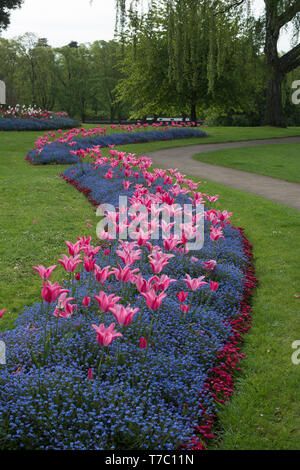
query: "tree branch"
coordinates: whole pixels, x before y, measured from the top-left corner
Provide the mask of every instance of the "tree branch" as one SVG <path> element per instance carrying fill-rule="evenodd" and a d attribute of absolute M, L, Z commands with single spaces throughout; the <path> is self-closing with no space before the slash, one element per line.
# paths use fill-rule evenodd
<path fill-rule="evenodd" d="M 294 0 L 285 11 L 285 12 L 278 16 L 278 23 L 279 29 L 283 27 L 286 24 L 293 19 L 298 12 L 300 12 L 300 0 Z"/>
<path fill-rule="evenodd" d="M 232 3 L 222 10 L 218 10 L 215 14 L 215 15 L 227 13 L 229 11 L 233 8 L 236 8 L 242 5 L 247 0 L 235 0 L 237 1 L 233 1 Z"/>
<path fill-rule="evenodd" d="M 297 67 L 300 66 L 300 44 L 296 46 L 291 50 L 287 53 L 280 57 L 279 61 L 280 69 L 285 73 L 287 73 L 291 71 Z"/>

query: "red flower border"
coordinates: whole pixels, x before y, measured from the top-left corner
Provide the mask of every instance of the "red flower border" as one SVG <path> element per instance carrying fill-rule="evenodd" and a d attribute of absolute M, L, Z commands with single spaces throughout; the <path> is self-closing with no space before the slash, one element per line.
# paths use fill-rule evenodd
<path fill-rule="evenodd" d="M 220 403 L 224 404 L 228 402 L 234 390 L 234 373 L 242 369 L 239 367 L 241 360 L 246 354 L 240 352 L 240 345 L 242 344 L 244 335 L 251 327 L 252 316 L 251 299 L 254 290 L 258 283 L 258 279 L 255 276 L 255 269 L 252 261 L 253 257 L 253 245 L 249 242 L 244 233 L 244 228 L 238 227 L 234 227 L 241 234 L 244 253 L 247 259 L 246 266 L 244 270 L 245 278 L 244 283 L 243 298 L 240 304 L 239 315 L 228 320 L 228 324 L 232 326 L 232 335 L 217 356 L 217 365 L 210 370 L 204 386 L 205 390 L 209 392 L 216 404 Z M 208 442 L 214 439 L 213 429 L 217 421 L 217 417 L 215 414 L 211 415 L 206 412 L 205 408 L 200 405 L 203 413 L 202 417 L 203 421 L 200 425 L 196 426 L 195 430 L 198 436 L 191 439 L 190 442 L 181 447 L 190 450 L 206 450 Z"/>

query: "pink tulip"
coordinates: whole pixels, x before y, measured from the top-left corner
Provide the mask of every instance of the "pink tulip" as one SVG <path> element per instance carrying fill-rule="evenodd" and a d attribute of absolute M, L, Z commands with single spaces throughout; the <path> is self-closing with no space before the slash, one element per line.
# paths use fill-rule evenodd
<path fill-rule="evenodd" d="M 118 268 L 114 268 L 113 267 L 112 272 L 119 281 L 124 282 L 131 282 L 135 279 L 134 274 L 140 270 L 137 268 L 131 271 L 129 266 L 124 266 L 126 267 L 122 269 L 118 263 Z"/>
<path fill-rule="evenodd" d="M 161 306 L 162 300 L 168 295 L 163 292 L 162 292 L 158 295 L 156 295 L 156 293 L 154 289 L 149 289 L 148 292 L 142 294 L 146 301 L 148 308 L 150 308 L 152 310 L 156 310 Z"/>
<path fill-rule="evenodd" d="M 38 267 L 32 266 L 32 269 L 36 270 L 39 274 L 42 279 L 45 280 L 49 279 L 50 278 L 53 271 L 57 266 L 58 265 L 51 266 L 47 268 L 41 265 L 36 266 Z"/>
<path fill-rule="evenodd" d="M 71 297 L 67 298 L 67 293 L 63 292 L 59 297 L 57 306 L 54 312 L 54 316 L 58 317 L 59 316 L 64 318 L 68 318 L 73 314 L 75 309 L 77 308 L 77 304 L 70 304 L 70 302 L 75 299 Z"/>
<path fill-rule="evenodd" d="M 176 247 L 180 242 L 180 240 L 178 238 L 174 237 L 172 238 L 166 239 L 163 241 L 164 247 L 167 251 L 171 251 L 175 249 Z"/>
<path fill-rule="evenodd" d="M 166 254 L 158 250 L 155 251 L 155 252 L 148 256 L 149 262 L 151 266 L 152 271 L 156 274 L 160 273 L 165 266 L 169 264 L 169 259 L 175 256 L 175 255 L 170 254 Z"/>
<path fill-rule="evenodd" d="M 192 279 L 187 273 L 186 275 L 186 279 L 183 279 L 187 286 L 188 287 L 193 291 L 197 290 L 198 289 L 202 286 L 206 284 L 208 283 L 202 280 L 206 277 L 204 276 L 202 276 L 198 278 Z"/>
<path fill-rule="evenodd" d="M 101 312 L 107 312 L 111 310 L 114 306 L 120 299 L 120 297 L 116 296 L 114 296 L 114 294 L 107 296 L 103 291 L 99 291 L 99 296 L 94 296 L 94 297 L 97 301 L 99 305 L 99 308 Z"/>
<path fill-rule="evenodd" d="M 178 299 L 181 303 L 185 301 L 188 296 L 188 292 L 184 292 L 182 291 L 178 293 L 177 296 Z"/>
<path fill-rule="evenodd" d="M 127 326 L 132 321 L 133 317 L 139 310 L 139 308 L 134 309 L 134 310 L 130 308 L 130 304 L 128 304 L 126 308 L 123 305 L 119 304 L 115 304 L 110 310 L 118 322 L 120 326 Z"/>
<path fill-rule="evenodd" d="M 210 284 L 210 290 L 214 292 L 217 291 L 219 284 L 218 282 L 211 281 Z"/>
<path fill-rule="evenodd" d="M 68 248 L 69 255 L 74 256 L 78 255 L 81 250 L 81 246 L 80 241 L 79 241 L 74 244 L 68 241 L 64 242 L 67 244 Z"/>
<path fill-rule="evenodd" d="M 182 313 L 186 314 L 189 310 L 190 309 L 190 305 L 185 305 L 181 304 L 180 307 L 180 308 L 182 312 Z"/>
<path fill-rule="evenodd" d="M 129 189 L 129 187 L 132 183 L 128 181 L 123 180 L 123 183 L 122 181 L 124 189 L 127 190 Z"/>
<path fill-rule="evenodd" d="M 213 271 L 215 268 L 217 264 L 218 263 L 214 260 L 211 260 L 209 261 L 201 263 L 203 264 L 203 268 L 206 270 L 208 270 Z"/>
<path fill-rule="evenodd" d="M 144 293 L 148 291 L 151 287 L 151 279 L 148 281 L 145 280 L 140 273 L 138 275 L 133 277 L 131 281 L 132 283 L 136 285 L 137 288 L 140 293 Z"/>
<path fill-rule="evenodd" d="M 145 337 L 141 337 L 139 341 L 139 345 L 141 349 L 146 349 L 147 347 L 147 341 Z"/>
<path fill-rule="evenodd" d="M 216 241 L 220 238 L 224 238 L 223 234 L 222 229 L 221 229 L 217 227 L 210 227 L 211 232 L 210 235 L 211 240 L 215 242 Z"/>
<path fill-rule="evenodd" d="M 140 259 L 141 251 L 142 250 L 130 250 L 126 248 L 123 248 L 123 250 L 116 250 L 116 254 L 120 257 L 126 266 L 130 266 Z"/>
<path fill-rule="evenodd" d="M 100 324 L 100 326 L 99 327 L 93 324 L 92 326 L 96 332 L 97 334 L 97 339 L 98 343 L 102 346 L 107 346 L 111 344 L 114 338 L 123 336 L 122 334 L 117 332 L 114 328 L 116 323 L 112 323 L 108 328 L 105 328 L 104 324 Z"/>
<path fill-rule="evenodd" d="M 88 378 L 89 380 L 93 379 L 94 376 L 93 371 L 91 368 L 89 368 L 88 373 Z"/>
<path fill-rule="evenodd" d="M 2 318 L 6 311 L 6 309 L 2 309 L 4 310 L 0 310 L 0 320 Z"/>
<path fill-rule="evenodd" d="M 102 284 L 106 281 L 109 276 L 113 274 L 112 272 L 109 272 L 110 266 L 107 266 L 101 270 L 99 266 L 95 264 L 94 274 L 97 281 L 101 283 Z"/>
<path fill-rule="evenodd" d="M 49 281 L 45 282 L 44 280 L 43 284 L 43 288 L 41 293 L 42 297 L 47 303 L 51 303 L 57 300 L 58 296 L 63 293 L 67 293 L 70 292 L 66 289 L 63 289 L 57 282 L 53 284 Z"/>
<path fill-rule="evenodd" d="M 164 291 L 168 289 L 171 283 L 178 282 L 174 279 L 170 278 L 166 275 L 165 274 L 161 276 L 161 278 L 155 275 L 156 276 L 151 277 L 150 282 L 153 283 L 153 288 L 156 290 L 154 291 L 162 290 Z"/>
<path fill-rule="evenodd" d="M 75 276 L 75 278 L 77 281 L 80 280 L 81 276 L 80 273 L 76 273 Z"/>
<path fill-rule="evenodd" d="M 83 262 L 79 259 L 80 257 L 80 255 L 72 256 L 68 257 L 64 254 L 62 255 L 63 259 L 58 259 L 57 261 L 62 264 L 66 272 L 74 272 L 78 265 Z"/>
<path fill-rule="evenodd" d="M 84 257 L 84 267 L 87 272 L 93 272 L 95 268 L 95 266 L 96 260 L 92 257 L 86 258 L 88 257 Z"/>
<path fill-rule="evenodd" d="M 91 298 L 86 296 L 83 298 L 83 302 L 82 302 L 84 306 L 84 307 L 88 307 L 90 305 L 91 299 Z"/>

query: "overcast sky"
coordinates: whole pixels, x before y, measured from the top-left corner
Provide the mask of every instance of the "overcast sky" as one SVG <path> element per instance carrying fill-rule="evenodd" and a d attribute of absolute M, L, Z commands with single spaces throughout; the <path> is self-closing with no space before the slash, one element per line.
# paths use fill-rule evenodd
<path fill-rule="evenodd" d="M 113 39 L 114 34 L 115 16 L 115 0 L 93 0 L 92 6 L 89 0 L 25 0 L 21 9 L 13 10 L 11 14 L 11 24 L 7 30 L 2 32 L 2 37 L 10 39 L 28 32 L 34 33 L 39 37 L 46 37 L 50 45 L 54 47 L 59 47 L 67 44 L 71 41 L 76 41 L 79 43 L 85 43 L 92 42 L 96 40 L 108 40 Z M 284 51 L 289 50 L 289 35 L 283 34 L 279 44 L 279 50 Z M 254 0 L 255 13 L 259 14 L 262 10 L 264 4 L 264 0 Z"/>

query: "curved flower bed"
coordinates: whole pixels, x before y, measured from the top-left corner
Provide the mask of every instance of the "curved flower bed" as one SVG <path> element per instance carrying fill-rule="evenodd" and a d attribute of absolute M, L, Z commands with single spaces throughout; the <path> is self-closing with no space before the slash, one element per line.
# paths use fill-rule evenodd
<path fill-rule="evenodd" d="M 122 205 L 116 212 L 108 209 L 107 216 L 118 234 L 136 224 L 134 241 L 111 240 L 111 232 L 100 230 L 103 243 L 92 246 L 90 238 L 78 237 L 76 243 L 66 242 L 69 251 L 57 261 L 67 272 L 68 280 L 61 286 L 48 280 L 55 275 L 57 264 L 47 269 L 41 266 L 34 267 L 43 280 L 42 303 L 26 308 L 17 321 L 15 329 L 1 334 L 7 346 L 7 368 L 0 373 L 0 449 L 148 449 L 205 448 L 205 442 L 213 437 L 211 430 L 218 403 L 226 400 L 233 390 L 232 375 L 241 357 L 238 348 L 242 333 L 249 329 L 250 319 L 249 297 L 256 282 L 250 260 L 251 248 L 240 230 L 231 226 L 229 212 L 207 209 L 204 214 L 205 238 L 203 249 L 194 253 L 188 250 L 187 240 L 197 233 L 198 216 L 196 210 L 200 204 L 212 204 L 219 197 L 197 192 L 198 185 L 172 170 L 155 170 L 149 173 L 150 159 L 111 150 L 111 158 L 101 157 L 99 147 L 90 151 L 99 154 L 93 165 L 81 164 L 68 168 L 62 177 L 85 193 L 94 204 L 102 202 L 118 205 L 118 195 L 127 195 L 131 208 L 143 206 L 149 215 L 154 205 L 160 204 L 151 223 L 138 212 L 127 212 Z M 176 204 L 193 204 L 186 212 L 191 221 L 183 224 L 181 236 L 177 237 L 159 215 L 164 213 L 175 214 Z M 156 240 L 151 239 L 152 231 L 160 226 L 165 236 Z"/>
<path fill-rule="evenodd" d="M 188 138 L 202 138 L 208 136 L 202 131 L 197 129 L 187 128 L 180 129 L 176 128 L 162 131 L 153 130 L 134 132 L 129 132 L 117 134 L 101 135 L 97 135 L 93 136 L 92 130 L 85 131 L 86 135 L 89 133 L 90 137 L 77 138 L 72 135 L 60 138 L 52 142 L 42 140 L 37 143 L 37 147 L 28 153 L 27 159 L 34 165 L 50 164 L 54 163 L 59 164 L 72 164 L 80 161 L 79 157 L 75 153 L 76 151 L 85 150 L 93 146 L 108 147 L 111 145 L 121 145 L 146 142 L 169 140 Z M 94 129 L 102 134 L 104 132 L 99 128 Z"/>

